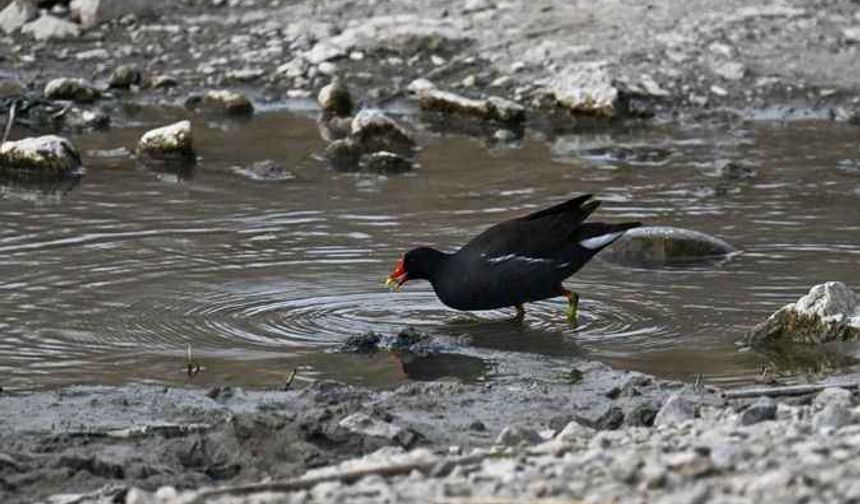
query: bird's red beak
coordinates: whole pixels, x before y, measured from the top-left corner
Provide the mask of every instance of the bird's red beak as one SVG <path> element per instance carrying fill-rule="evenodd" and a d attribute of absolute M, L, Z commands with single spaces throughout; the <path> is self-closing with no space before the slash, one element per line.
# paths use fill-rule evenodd
<path fill-rule="evenodd" d="M 386 286 L 391 288 L 396 291 L 408 280 L 408 276 L 404 266 L 404 260 L 402 255 L 398 260 L 393 271 L 391 273 L 387 278 L 385 282 Z"/>

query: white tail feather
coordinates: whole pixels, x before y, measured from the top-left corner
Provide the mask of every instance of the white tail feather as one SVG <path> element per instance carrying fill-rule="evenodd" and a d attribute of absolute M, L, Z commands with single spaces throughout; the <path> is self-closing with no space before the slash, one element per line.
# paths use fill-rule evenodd
<path fill-rule="evenodd" d="M 621 231 L 601 235 L 593 237 L 580 241 L 579 245 L 587 249 L 594 250 L 607 245 L 615 240 L 625 232 Z"/>

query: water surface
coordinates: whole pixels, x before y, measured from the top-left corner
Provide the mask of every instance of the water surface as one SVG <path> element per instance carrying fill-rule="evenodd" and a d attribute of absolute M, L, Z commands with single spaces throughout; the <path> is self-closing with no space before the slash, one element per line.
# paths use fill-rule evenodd
<path fill-rule="evenodd" d="M 860 159 L 856 128 L 822 121 L 750 122 L 736 127 L 663 125 L 548 138 L 532 133 L 517 145 L 495 146 L 476 138 L 420 131 L 419 167 L 411 174 L 389 177 L 331 172 L 318 159 L 325 145 L 312 118 L 287 111 L 266 112 L 245 123 L 226 123 L 193 118 L 199 161 L 193 169 L 165 170 L 140 165 L 116 148 L 132 148 L 142 131 L 184 116 L 181 110 L 146 109 L 107 132 L 73 137 L 85 156 L 87 175 L 74 187 L 49 187 L 0 182 L 0 387 L 29 389 L 70 383 L 183 382 L 187 345 L 203 368 L 194 383 L 274 387 L 295 367 L 300 380 L 331 378 L 383 387 L 404 380 L 456 376 L 470 381 L 508 374 L 556 373 L 570 367 L 572 359 L 586 355 L 619 367 L 690 380 L 698 374 L 718 383 L 737 384 L 755 380 L 766 358 L 738 351 L 734 343 L 751 326 L 816 283 L 836 279 L 860 286 Z M 401 293 L 389 293 L 379 284 L 402 251 L 426 243 L 451 251 L 485 227 L 582 192 L 593 192 L 605 202 L 595 217 L 613 221 L 637 219 L 649 224 L 681 226 L 720 236 L 744 251 L 726 263 L 699 268 L 663 270 L 633 269 L 594 260 L 567 283 L 582 296 L 580 326 L 566 324 L 562 298 L 530 305 L 523 325 L 509 323 L 510 309 L 466 315 L 441 306 L 426 283 L 411 282 Z M 404 359 L 387 353 L 371 358 L 330 353 L 329 349 L 350 335 L 368 331 L 395 332 L 408 325 L 445 337 L 451 352 L 428 359 Z M 270 158 L 288 166 L 296 178 L 281 182 L 254 181 L 236 174 L 231 167 Z M 729 160 L 742 161 L 756 172 L 751 178 L 720 176 L 717 169 Z"/>

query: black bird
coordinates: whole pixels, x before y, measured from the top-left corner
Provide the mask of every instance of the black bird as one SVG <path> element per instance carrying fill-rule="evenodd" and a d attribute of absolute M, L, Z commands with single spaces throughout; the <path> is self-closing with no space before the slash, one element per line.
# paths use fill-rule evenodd
<path fill-rule="evenodd" d="M 397 289 L 409 280 L 428 279 L 440 300 L 449 307 L 461 310 L 486 310 L 512 306 L 516 308 L 516 318 L 521 319 L 525 314 L 522 304 L 564 295 L 568 300 L 567 316 L 570 321 L 576 322 L 579 296 L 563 287 L 562 282 L 581 268 L 597 253 L 620 237 L 626 230 L 640 226 L 639 222 L 616 223 L 583 222 L 601 203 L 587 194 L 525 216 L 501 222 L 489 228 L 454 253 L 447 253 L 428 247 L 413 248 L 401 257 L 386 281 L 386 285 Z"/>

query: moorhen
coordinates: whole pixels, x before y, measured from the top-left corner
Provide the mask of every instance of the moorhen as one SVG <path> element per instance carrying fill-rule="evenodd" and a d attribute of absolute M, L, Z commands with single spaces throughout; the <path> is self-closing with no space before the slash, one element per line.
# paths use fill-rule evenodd
<path fill-rule="evenodd" d="M 597 200 L 591 200 L 592 195 L 586 194 L 525 216 L 504 221 L 489 228 L 452 254 L 427 247 L 414 248 L 400 258 L 385 283 L 396 290 L 409 280 L 427 279 L 432 285 L 437 296 L 446 305 L 457 310 L 486 310 L 512 306 L 516 308 L 516 319 L 521 320 L 525 314 L 523 304 L 562 295 L 568 298 L 567 317 L 572 322 L 576 322 L 579 296 L 563 287 L 562 282 L 586 264 L 594 255 L 620 237 L 626 230 L 640 226 L 639 222 L 613 223 L 583 222 L 601 203 Z"/>

